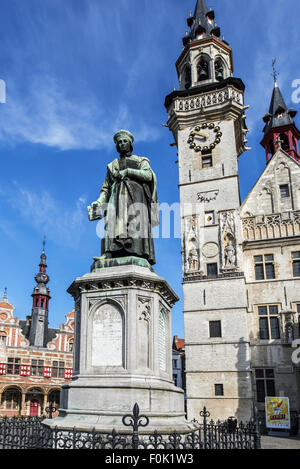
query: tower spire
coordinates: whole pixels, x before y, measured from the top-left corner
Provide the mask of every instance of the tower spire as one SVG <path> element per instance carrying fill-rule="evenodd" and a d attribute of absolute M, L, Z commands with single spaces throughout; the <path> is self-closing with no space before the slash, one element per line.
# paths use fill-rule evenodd
<path fill-rule="evenodd" d="M 47 342 L 48 332 L 48 312 L 50 296 L 50 291 L 47 286 L 50 279 L 47 273 L 47 269 L 45 249 L 45 237 L 43 243 L 43 249 L 40 258 L 39 271 L 35 277 L 36 285 L 32 294 L 33 300 L 31 323 L 29 340 L 31 345 L 39 347 L 45 347 Z"/>
<path fill-rule="evenodd" d="M 278 86 L 277 82 L 277 78 L 279 75 L 279 71 L 278 73 L 275 67 L 276 59 L 276 58 L 272 60 L 272 67 L 273 71 L 272 75 L 274 80 L 274 84 L 276 88 Z"/>
<path fill-rule="evenodd" d="M 224 40 L 224 35 L 220 40 L 221 31 L 215 20 L 215 13 L 211 6 L 207 6 L 206 0 L 197 0 L 195 6 L 194 13 L 190 12 L 187 22 L 189 28 L 182 40 L 184 47 L 176 63 L 177 72 L 180 86 L 180 91 L 193 91 L 200 86 L 212 85 L 212 86 L 233 78 L 233 72 L 234 68 L 233 63 L 232 50 L 228 43 Z"/>
<path fill-rule="evenodd" d="M 212 36 L 219 38 L 221 34 L 220 29 L 215 22 L 215 14 L 211 7 L 209 9 L 205 0 L 197 0 L 193 16 L 190 15 L 188 19 L 187 18 L 187 23 L 190 29 L 190 34 L 183 38 L 183 43 L 185 47 L 190 41 L 194 41 Z"/>
<path fill-rule="evenodd" d="M 7 287 L 5 287 L 3 298 L 3 302 L 7 303 L 8 302 L 7 293 Z"/>
<path fill-rule="evenodd" d="M 277 78 L 279 74 L 275 68 L 276 58 L 272 62 L 274 85 L 273 91 L 270 104 L 269 111 L 263 118 L 265 125 L 263 129 L 264 135 L 261 145 L 265 148 L 266 152 L 267 164 L 269 161 L 279 148 L 285 151 L 298 161 L 300 162 L 298 141 L 300 138 L 300 133 L 295 124 L 294 118 L 298 112 L 292 108 L 288 109 L 280 89 L 278 85 Z"/>

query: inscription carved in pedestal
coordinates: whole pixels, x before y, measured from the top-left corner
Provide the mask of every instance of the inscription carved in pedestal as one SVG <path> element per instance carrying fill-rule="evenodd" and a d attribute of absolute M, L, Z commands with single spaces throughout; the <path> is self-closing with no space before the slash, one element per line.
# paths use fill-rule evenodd
<path fill-rule="evenodd" d="M 92 347 L 92 358 L 91 363 L 93 367 L 108 366 L 116 366 L 120 367 L 124 365 L 123 354 L 123 340 L 124 334 L 123 327 L 124 329 L 122 315 L 118 307 L 110 303 L 108 303 L 99 307 L 96 311 L 93 318 Z"/>

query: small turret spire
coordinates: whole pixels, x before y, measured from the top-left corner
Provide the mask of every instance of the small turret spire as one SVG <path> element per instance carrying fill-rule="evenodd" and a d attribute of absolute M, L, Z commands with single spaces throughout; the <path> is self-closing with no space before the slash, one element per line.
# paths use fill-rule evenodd
<path fill-rule="evenodd" d="M 266 152 L 267 163 L 273 156 L 277 150 L 281 149 L 285 151 L 297 161 L 300 161 L 298 140 L 300 139 L 300 133 L 295 124 L 294 118 L 298 112 L 292 108 L 288 109 L 282 94 L 278 85 L 277 78 L 279 74 L 275 67 L 276 59 L 272 59 L 272 63 L 274 86 L 269 111 L 263 118 L 265 125 L 263 129 L 264 135 L 261 145 L 265 148 Z"/>
<path fill-rule="evenodd" d="M 7 293 L 7 287 L 5 287 L 3 298 L 3 302 L 7 303 L 8 302 Z"/>
<path fill-rule="evenodd" d="M 188 19 L 187 18 L 187 23 L 190 28 L 190 35 L 183 39 L 184 47 L 189 41 L 193 41 L 201 39 L 212 36 L 219 38 L 221 33 L 220 34 L 220 29 L 214 21 L 215 19 L 215 15 L 212 7 L 208 8 L 207 5 L 206 0 L 197 0 L 193 16 L 190 15 Z"/>
<path fill-rule="evenodd" d="M 47 273 L 47 269 L 45 249 L 45 237 L 43 243 L 43 249 L 40 258 L 39 271 L 35 277 L 36 285 L 32 295 L 33 299 L 32 314 L 31 325 L 29 339 L 31 345 L 39 347 L 45 347 L 47 342 L 48 332 L 48 312 L 50 296 L 50 292 L 47 285 L 50 279 Z"/>

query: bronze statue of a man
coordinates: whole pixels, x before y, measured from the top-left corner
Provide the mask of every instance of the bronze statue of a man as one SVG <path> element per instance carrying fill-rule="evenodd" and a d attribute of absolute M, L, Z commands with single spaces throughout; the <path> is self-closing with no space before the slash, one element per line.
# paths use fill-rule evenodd
<path fill-rule="evenodd" d="M 101 255 L 105 258 L 113 258 L 134 256 L 146 259 L 151 265 L 155 264 L 155 256 L 152 232 L 152 227 L 157 226 L 159 221 L 156 176 L 152 170 L 148 158 L 132 155 L 134 138 L 130 131 L 121 130 L 114 135 L 114 141 L 120 157 L 108 164 L 106 178 L 100 192 L 100 197 L 87 208 L 90 221 L 105 217 L 105 235 L 101 243 Z"/>

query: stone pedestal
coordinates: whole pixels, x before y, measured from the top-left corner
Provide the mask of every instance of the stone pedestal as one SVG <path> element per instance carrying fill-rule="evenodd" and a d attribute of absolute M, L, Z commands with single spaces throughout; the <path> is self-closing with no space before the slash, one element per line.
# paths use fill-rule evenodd
<path fill-rule="evenodd" d="M 141 429 L 141 433 L 149 433 L 156 429 L 162 433 L 169 433 L 175 430 L 184 434 L 192 428 L 185 419 L 183 390 L 175 386 L 172 380 L 172 351 L 171 308 L 178 299 L 176 295 L 164 279 L 159 277 L 150 267 L 143 266 L 134 258 L 129 258 L 127 265 L 116 265 L 112 267 L 106 267 L 111 261 L 96 263 L 92 266 L 93 272 L 76 279 L 68 290 L 75 300 L 76 325 L 75 330 L 75 351 L 73 375 L 72 381 L 63 387 L 60 413 L 58 418 L 44 422 L 53 427 L 57 426 L 61 429 L 70 429 L 74 427 L 84 430 L 94 429 L 104 433 L 111 432 L 114 427 L 118 432 L 129 431 L 122 423 L 122 417 L 127 413 L 131 413 L 135 402 L 139 405 L 141 414 L 146 414 L 150 420 L 149 426 Z"/>

